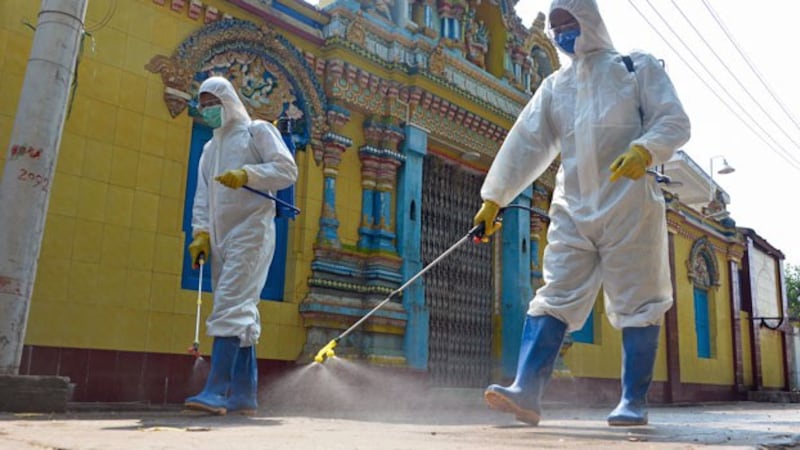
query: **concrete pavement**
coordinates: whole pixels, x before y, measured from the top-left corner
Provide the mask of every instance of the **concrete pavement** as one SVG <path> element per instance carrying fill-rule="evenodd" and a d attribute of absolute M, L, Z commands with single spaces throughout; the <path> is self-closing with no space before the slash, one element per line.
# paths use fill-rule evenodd
<path fill-rule="evenodd" d="M 259 392 L 260 411 L 256 417 L 229 416 L 217 417 L 184 412 L 180 405 L 111 404 L 107 405 L 69 404 L 67 413 L 42 415 L 0 413 L 0 449 L 62 449 L 66 450 L 105 449 L 215 449 L 344 449 L 539 449 L 552 448 L 589 449 L 625 448 L 638 449 L 688 449 L 708 447 L 723 449 L 760 448 L 800 448 L 800 404 L 761 403 L 751 402 L 681 406 L 651 406 L 649 426 L 625 428 L 608 426 L 605 418 L 615 405 L 587 403 L 581 406 L 544 402 L 542 422 L 536 428 L 517 423 L 512 416 L 488 409 L 483 402 L 483 389 L 430 387 L 423 378 L 335 359 L 325 364 L 302 365 L 284 375 L 267 377 Z M 197 387 L 186 386 L 187 392 Z"/>
<path fill-rule="evenodd" d="M 470 405 L 467 401 L 455 409 L 445 402 L 432 402 L 419 408 L 410 407 L 393 408 L 390 403 L 371 407 L 325 408 L 315 410 L 284 408 L 273 412 L 267 408 L 255 417 L 229 416 L 219 417 L 199 415 L 182 411 L 177 405 L 137 411 L 120 411 L 123 405 L 88 410 L 85 405 L 68 413 L 50 415 L 0 414 L 0 449 L 194 449 L 476 449 L 534 449 L 557 448 L 582 449 L 624 448 L 639 449 L 691 449 L 709 447 L 717 449 L 766 448 L 800 448 L 800 405 L 748 402 L 686 406 L 651 406 L 650 425 L 643 427 L 608 427 L 604 419 L 611 408 L 587 407 L 548 404 L 539 427 L 523 426 L 510 416 L 491 411 L 477 401 Z M 471 391 L 479 398 L 480 391 Z"/>

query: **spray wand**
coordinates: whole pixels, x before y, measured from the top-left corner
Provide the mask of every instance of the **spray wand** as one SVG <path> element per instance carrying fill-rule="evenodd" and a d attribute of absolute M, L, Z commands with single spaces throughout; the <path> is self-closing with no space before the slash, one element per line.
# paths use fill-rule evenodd
<path fill-rule="evenodd" d="M 257 190 L 246 185 L 241 187 L 253 193 L 274 201 L 279 205 L 284 207 L 290 210 L 292 214 L 300 214 L 300 209 L 293 205 L 285 201 L 280 199 L 275 196 L 263 191 Z"/>
<path fill-rule="evenodd" d="M 198 258 L 199 270 L 198 292 L 196 305 L 196 321 L 193 345 L 188 348 L 188 353 L 194 356 L 198 360 L 202 359 L 199 349 L 199 330 L 202 299 L 202 280 L 204 261 L 205 255 L 201 253 Z"/>
<path fill-rule="evenodd" d="M 338 336 L 330 341 L 323 347 L 319 350 L 314 359 L 315 362 L 322 363 L 326 360 L 335 356 L 334 349 L 340 340 L 345 337 L 379 309 L 430 269 L 455 250 L 469 240 L 473 240 L 476 243 L 485 242 L 484 233 L 486 226 L 482 223 L 475 226 L 463 237 L 401 286 L 389 294 L 389 296 L 371 310 L 360 319 Z M 657 182 L 668 186 L 679 187 L 682 183 L 678 181 L 674 181 L 668 176 L 654 169 L 651 169 L 646 172 L 653 176 Z M 508 209 L 521 209 L 533 212 L 533 208 L 527 206 L 515 204 L 511 204 L 499 209 L 497 220 L 502 222 L 502 213 Z"/>
<path fill-rule="evenodd" d="M 360 319 L 338 336 L 330 341 L 323 347 L 319 350 L 314 359 L 315 362 L 322 363 L 326 360 L 335 356 L 334 349 L 340 340 L 346 336 L 387 303 L 396 295 L 400 293 L 430 269 L 462 245 L 471 240 L 477 243 L 481 242 L 484 233 L 485 227 L 483 223 L 475 226 L 464 236 L 458 241 L 398 288 L 390 293 L 388 297 L 378 304 Z M 498 215 L 502 213 L 503 209 L 501 211 Z"/>

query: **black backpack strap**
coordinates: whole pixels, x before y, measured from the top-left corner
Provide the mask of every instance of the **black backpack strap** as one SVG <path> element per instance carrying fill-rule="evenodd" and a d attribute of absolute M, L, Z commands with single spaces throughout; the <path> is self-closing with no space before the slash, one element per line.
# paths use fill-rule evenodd
<path fill-rule="evenodd" d="M 629 55 L 625 55 L 621 57 L 628 71 L 632 73 L 635 72 L 635 67 L 632 59 Z"/>
<path fill-rule="evenodd" d="M 622 59 L 627 69 L 630 73 L 635 73 L 635 67 L 632 58 L 628 55 L 624 55 L 623 54 Z M 638 109 L 641 121 L 644 122 L 644 114 L 640 104 Z"/>

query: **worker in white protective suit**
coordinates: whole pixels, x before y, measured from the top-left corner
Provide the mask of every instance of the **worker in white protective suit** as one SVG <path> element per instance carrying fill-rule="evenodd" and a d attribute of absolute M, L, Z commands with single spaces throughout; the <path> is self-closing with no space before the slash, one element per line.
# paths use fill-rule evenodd
<path fill-rule="evenodd" d="M 541 417 L 540 400 L 566 332 L 581 329 L 589 315 L 601 284 L 605 293 L 605 310 L 612 326 L 622 330 L 623 350 L 621 401 L 608 418 L 609 425 L 647 425 L 646 396 L 651 382 L 662 317 L 673 303 L 663 194 L 652 177 L 645 175 L 648 167 L 666 162 L 690 137 L 690 122 L 663 67 L 651 54 L 639 53 L 624 56 L 615 51 L 595 0 L 554 0 L 549 15 L 550 27 L 555 43 L 572 61 L 545 79 L 510 130 L 487 175 L 481 191 L 483 203 L 473 222 L 484 226 L 487 237 L 499 229 L 495 220 L 501 207 L 508 204 L 541 175 L 560 152 L 561 158 L 549 214 L 551 221 L 543 263 L 544 286 L 538 290 L 530 304 L 524 325 L 516 378 L 512 386 L 489 385 L 484 394 L 489 407 L 515 414 L 518 420 L 536 425 Z"/>
<path fill-rule="evenodd" d="M 272 194 L 293 184 L 297 177 L 297 165 L 278 131 L 272 124 L 260 120 L 252 121 L 232 84 L 224 78 L 215 76 L 204 80 L 199 89 L 199 110 L 205 123 L 214 129 L 212 139 L 205 144 L 199 163 L 197 187 L 194 200 L 192 226 L 194 241 L 188 246 L 195 269 L 202 256 L 211 263 L 214 298 L 212 311 L 206 322 L 208 335 L 214 337 L 209 377 L 203 391 L 185 401 L 185 407 L 221 414 L 231 411 L 251 413 L 257 409 L 257 374 L 255 350 L 261 331 L 258 305 L 275 249 L 275 202 L 242 188 L 246 186 L 259 191 Z"/>

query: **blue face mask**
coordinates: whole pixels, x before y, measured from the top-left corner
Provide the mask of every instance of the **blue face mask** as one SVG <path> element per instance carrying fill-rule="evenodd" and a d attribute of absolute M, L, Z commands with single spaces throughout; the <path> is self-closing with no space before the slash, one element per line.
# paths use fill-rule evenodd
<path fill-rule="evenodd" d="M 566 52 L 570 54 L 575 54 L 575 45 L 577 37 L 580 35 L 580 28 L 568 30 L 554 35 L 554 39 L 557 45 Z"/>
<path fill-rule="evenodd" d="M 222 122 L 222 105 L 214 105 L 202 109 L 201 114 L 205 123 L 212 128 L 217 128 L 221 126 Z"/>

